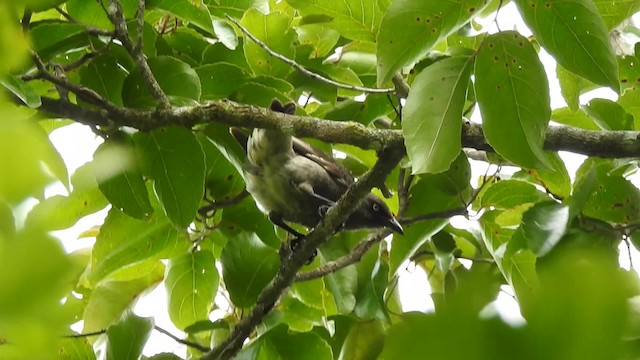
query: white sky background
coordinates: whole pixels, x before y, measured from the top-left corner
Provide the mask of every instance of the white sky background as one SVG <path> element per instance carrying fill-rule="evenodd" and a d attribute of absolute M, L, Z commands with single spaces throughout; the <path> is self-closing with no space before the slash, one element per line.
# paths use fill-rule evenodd
<path fill-rule="evenodd" d="M 86 162 L 91 161 L 95 150 L 102 140 L 94 135 L 88 127 L 77 124 L 73 124 L 54 131 L 51 136 L 51 140 L 64 159 L 70 173 Z M 426 274 L 422 269 L 406 262 L 399 272 L 399 288 L 403 310 L 430 312 L 434 309 Z M 134 310 L 138 316 L 154 317 L 157 325 L 180 337 L 184 336 L 170 321 L 168 314 L 165 289 L 162 284 L 139 300 Z M 70 229 L 54 233 L 63 243 L 68 252 L 93 245 L 96 239 L 78 239 L 79 234 L 91 227 L 102 223 L 108 210 L 104 210 L 96 214 L 84 218 Z M 513 297 L 513 291 L 507 286 L 503 286 L 498 299 L 483 311 L 485 315 L 497 314 L 510 323 L 519 324 L 524 322 L 516 302 Z M 148 356 L 162 352 L 169 352 L 185 356 L 185 347 L 164 335 L 154 331 L 146 345 L 144 354 Z M 524 24 L 512 2 L 501 9 L 498 21 L 501 30 L 516 30 L 526 36 L 532 35 Z M 566 106 L 560 92 L 559 84 L 555 76 L 555 61 L 542 49 L 540 55 L 547 74 L 552 75 L 549 79 L 551 95 L 551 105 L 553 109 Z M 581 104 L 586 104 L 589 100 L 597 97 L 617 100 L 617 95 L 611 89 L 600 89 L 581 96 Z M 585 157 L 567 153 L 561 153 L 572 178 Z M 486 163 L 471 160 L 473 180 L 486 173 L 487 167 Z M 451 220 L 454 226 L 462 228 L 477 225 L 463 217 L 458 216 Z M 60 183 L 47 189 L 46 196 L 58 194 L 66 195 L 66 191 Z M 479 21 L 483 26 L 489 27 L 491 33 L 498 32 L 493 17 Z M 620 250 L 622 266 L 629 269 L 628 250 L 623 246 Z M 224 313 L 218 309 L 211 316 L 212 320 L 222 317 Z M 640 256 L 635 250 L 632 255 L 635 263 L 640 263 Z M 216 303 L 223 308 L 229 305 L 222 299 L 217 299 Z M 479 121 L 479 111 L 475 111 L 471 121 Z M 74 329 L 81 332 L 81 324 L 77 324 Z M 638 175 L 632 181 L 638 186 Z M 502 171 L 508 172 L 509 168 Z"/>

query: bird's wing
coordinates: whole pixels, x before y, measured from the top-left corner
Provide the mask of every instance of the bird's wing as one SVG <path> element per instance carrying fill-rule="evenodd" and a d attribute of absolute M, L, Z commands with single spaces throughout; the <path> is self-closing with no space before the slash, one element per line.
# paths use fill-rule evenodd
<path fill-rule="evenodd" d="M 312 146 L 309 144 L 295 137 L 293 139 L 293 150 L 297 155 L 305 157 L 321 166 L 331 177 L 337 184 L 345 189 L 354 183 L 354 178 L 346 168 L 332 157 L 321 150 Z"/>

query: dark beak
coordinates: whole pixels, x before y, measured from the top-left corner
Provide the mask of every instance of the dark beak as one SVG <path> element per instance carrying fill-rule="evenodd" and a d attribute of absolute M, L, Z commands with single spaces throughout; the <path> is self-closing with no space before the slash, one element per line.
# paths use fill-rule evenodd
<path fill-rule="evenodd" d="M 396 218 L 392 216 L 389 220 L 387 227 L 388 227 L 394 231 L 392 232 L 395 232 L 404 235 L 404 233 L 403 229 L 401 225 Z"/>

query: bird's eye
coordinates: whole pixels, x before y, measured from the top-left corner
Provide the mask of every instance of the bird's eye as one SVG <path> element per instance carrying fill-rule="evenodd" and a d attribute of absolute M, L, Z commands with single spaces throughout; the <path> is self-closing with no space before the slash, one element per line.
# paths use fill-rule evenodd
<path fill-rule="evenodd" d="M 379 208 L 380 208 L 378 204 L 374 203 L 372 207 L 373 210 L 377 212 L 378 210 L 379 212 Z"/>

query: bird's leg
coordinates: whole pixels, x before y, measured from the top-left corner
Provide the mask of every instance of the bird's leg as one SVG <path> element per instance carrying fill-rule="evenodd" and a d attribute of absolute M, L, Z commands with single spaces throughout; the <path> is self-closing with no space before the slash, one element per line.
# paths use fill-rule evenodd
<path fill-rule="evenodd" d="M 289 245 L 292 252 L 296 252 L 300 247 L 300 242 L 306 237 L 291 227 L 283 221 L 281 216 L 274 212 L 270 212 L 269 217 L 270 221 L 277 226 L 285 230 L 290 234 L 294 236 Z M 313 253 L 305 263 L 307 265 L 311 264 L 317 255 L 317 249 L 314 249 Z"/>
<path fill-rule="evenodd" d="M 291 227 L 283 221 L 281 216 L 278 214 L 272 211 L 273 212 L 270 212 L 268 216 L 270 221 L 277 226 L 283 229 L 297 238 L 302 238 L 306 237 Z"/>

